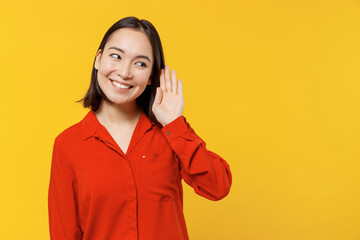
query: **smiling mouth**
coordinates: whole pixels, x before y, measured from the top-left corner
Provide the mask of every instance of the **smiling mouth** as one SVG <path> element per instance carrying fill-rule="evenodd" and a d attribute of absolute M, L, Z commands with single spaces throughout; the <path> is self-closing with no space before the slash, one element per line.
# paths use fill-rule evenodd
<path fill-rule="evenodd" d="M 120 83 L 110 79 L 115 86 L 123 89 L 128 89 L 132 87 L 133 86 L 125 85 L 124 85 Z"/>

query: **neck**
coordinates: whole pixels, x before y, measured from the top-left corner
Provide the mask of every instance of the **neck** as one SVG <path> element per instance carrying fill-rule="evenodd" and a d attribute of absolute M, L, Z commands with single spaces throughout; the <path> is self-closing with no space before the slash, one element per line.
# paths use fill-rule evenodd
<path fill-rule="evenodd" d="M 115 104 L 102 100 L 100 106 L 96 112 L 96 115 L 100 122 L 110 124 L 117 124 L 127 122 L 132 122 L 139 118 L 141 114 L 141 110 L 137 105 L 135 101 L 132 102 L 128 104 L 124 104 L 120 105 Z"/>

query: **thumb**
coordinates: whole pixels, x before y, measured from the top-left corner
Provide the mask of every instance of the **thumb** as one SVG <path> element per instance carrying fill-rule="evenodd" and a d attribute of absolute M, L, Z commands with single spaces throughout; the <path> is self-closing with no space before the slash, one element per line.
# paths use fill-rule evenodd
<path fill-rule="evenodd" d="M 161 104 L 162 96 L 162 94 L 163 96 L 162 91 L 160 87 L 157 87 L 156 91 L 155 100 L 154 98 L 154 103 L 155 105 L 159 105 Z"/>

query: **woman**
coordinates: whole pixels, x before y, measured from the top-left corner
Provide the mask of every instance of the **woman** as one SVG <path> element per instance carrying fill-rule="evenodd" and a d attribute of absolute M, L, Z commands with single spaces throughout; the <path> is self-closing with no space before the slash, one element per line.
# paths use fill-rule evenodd
<path fill-rule="evenodd" d="M 232 181 L 229 165 L 218 155 L 206 149 L 205 143 L 193 130 L 182 114 L 184 105 L 181 80 L 177 80 L 175 70 L 170 73 L 169 66 L 165 66 L 161 42 L 158 33 L 150 22 L 132 17 L 127 17 L 116 22 L 106 33 L 97 52 L 94 62 L 90 87 L 86 95 L 82 100 L 85 107 L 91 109 L 81 121 L 66 129 L 57 136 L 54 142 L 48 197 L 50 237 L 55 240 L 73 240 L 77 239 L 94 240 L 132 239 L 149 240 L 164 240 L 189 239 L 183 213 L 182 179 L 193 188 L 196 193 L 211 200 L 220 200 L 228 194 Z"/>

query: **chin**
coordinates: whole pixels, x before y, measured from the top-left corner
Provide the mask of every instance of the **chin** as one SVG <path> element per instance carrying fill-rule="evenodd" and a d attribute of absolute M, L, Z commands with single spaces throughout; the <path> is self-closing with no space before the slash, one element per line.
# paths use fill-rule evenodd
<path fill-rule="evenodd" d="M 121 99 L 114 97 L 110 97 L 110 98 L 108 97 L 110 101 L 110 103 L 117 105 L 133 104 L 131 103 L 136 102 L 136 99 Z"/>

